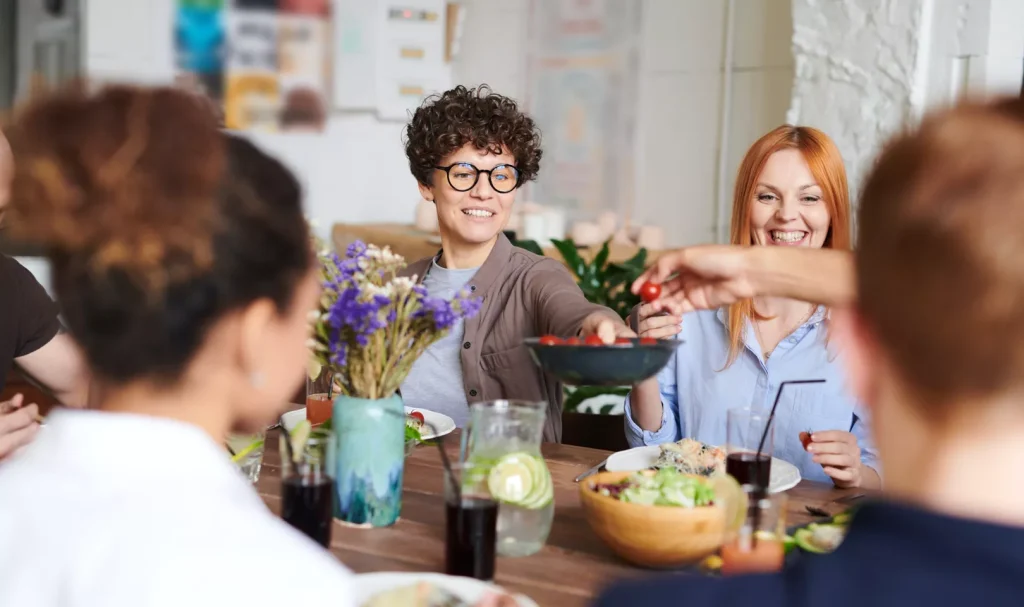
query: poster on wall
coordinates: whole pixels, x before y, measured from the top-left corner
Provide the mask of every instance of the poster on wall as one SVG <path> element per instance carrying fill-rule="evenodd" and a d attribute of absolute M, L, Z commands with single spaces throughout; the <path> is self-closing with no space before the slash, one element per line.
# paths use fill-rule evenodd
<path fill-rule="evenodd" d="M 178 0 L 175 30 L 176 55 L 179 81 L 195 84 L 222 107 L 225 125 L 228 129 L 272 132 L 322 132 L 327 120 L 331 28 L 329 0 Z"/>
<path fill-rule="evenodd" d="M 531 0 L 529 28 L 531 54 L 528 63 L 529 86 L 527 104 L 544 134 L 545 163 L 537 181 L 532 185 L 531 198 L 542 204 L 560 206 L 575 214 L 592 214 L 609 209 L 629 218 L 634 196 L 635 120 L 637 103 L 640 19 L 641 3 L 612 0 Z"/>

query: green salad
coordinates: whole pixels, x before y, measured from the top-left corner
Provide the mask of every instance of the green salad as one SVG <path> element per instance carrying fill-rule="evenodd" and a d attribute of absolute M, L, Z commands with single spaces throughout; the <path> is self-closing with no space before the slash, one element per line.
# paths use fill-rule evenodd
<path fill-rule="evenodd" d="M 683 474 L 672 468 L 664 468 L 654 472 L 638 472 L 619 482 L 595 485 L 594 489 L 603 495 L 615 498 L 620 501 L 644 505 L 667 506 L 690 508 L 714 505 L 715 499 L 715 489 L 706 479 Z"/>

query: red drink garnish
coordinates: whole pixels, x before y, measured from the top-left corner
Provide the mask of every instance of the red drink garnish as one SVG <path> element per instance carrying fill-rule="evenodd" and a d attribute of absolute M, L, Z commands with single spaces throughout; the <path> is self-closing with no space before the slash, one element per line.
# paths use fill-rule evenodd
<path fill-rule="evenodd" d="M 804 449 L 807 450 L 809 446 L 812 442 L 811 434 L 808 430 L 804 432 L 800 432 L 799 437 Z"/>

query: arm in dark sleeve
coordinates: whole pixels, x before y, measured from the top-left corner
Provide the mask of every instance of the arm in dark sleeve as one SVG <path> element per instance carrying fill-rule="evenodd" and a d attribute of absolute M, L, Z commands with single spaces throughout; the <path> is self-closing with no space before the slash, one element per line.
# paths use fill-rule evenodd
<path fill-rule="evenodd" d="M 16 328 L 14 358 L 18 358 L 36 351 L 48 343 L 57 335 L 61 328 L 58 316 L 58 307 L 50 298 L 43 287 L 27 269 L 12 259 L 6 259 L 9 269 L 11 289 L 8 295 L 13 305 L 5 313 L 14 314 L 14 323 Z"/>
<path fill-rule="evenodd" d="M 621 318 L 613 311 L 608 308 L 589 302 L 565 266 L 553 259 L 543 258 L 530 268 L 524 282 L 528 299 L 534 304 L 536 328 L 539 334 L 547 334 L 565 337 L 578 335 L 584 320 L 593 313 L 601 313 L 621 323 Z"/>

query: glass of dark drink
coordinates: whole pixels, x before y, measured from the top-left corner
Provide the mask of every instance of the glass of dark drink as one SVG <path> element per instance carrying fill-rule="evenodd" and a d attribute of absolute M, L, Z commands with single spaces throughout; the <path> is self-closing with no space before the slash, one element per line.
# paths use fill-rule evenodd
<path fill-rule="evenodd" d="M 487 480 L 489 471 L 487 467 L 469 462 L 453 463 L 450 471 L 445 471 L 446 546 L 446 574 L 469 577 L 484 581 L 494 580 L 497 530 L 498 504 L 489 492 Z"/>
<path fill-rule="evenodd" d="M 726 464 L 726 472 L 732 476 L 742 485 L 751 485 L 766 493 L 770 483 L 771 458 L 773 453 L 774 437 L 774 424 L 770 419 L 768 412 L 749 408 L 735 408 L 727 411 Z"/>
<path fill-rule="evenodd" d="M 287 432 L 282 432 L 280 452 L 282 463 L 282 519 L 324 547 L 330 547 L 335 487 L 333 475 L 335 469 L 335 445 L 333 431 L 321 428 L 313 428 L 304 444 L 295 444 Z"/>

